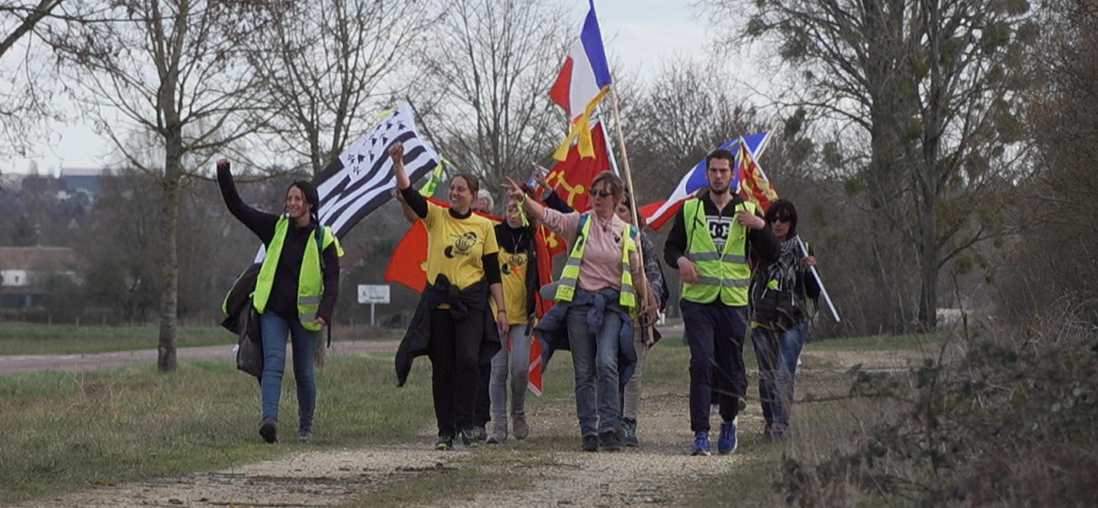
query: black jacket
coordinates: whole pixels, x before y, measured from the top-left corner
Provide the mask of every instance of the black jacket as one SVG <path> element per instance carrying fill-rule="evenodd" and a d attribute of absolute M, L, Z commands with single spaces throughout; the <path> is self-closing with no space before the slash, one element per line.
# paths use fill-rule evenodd
<path fill-rule="evenodd" d="M 456 321 L 463 320 L 469 309 L 481 311 L 484 317 L 484 338 L 481 345 L 480 358 L 491 357 L 498 352 L 501 344 L 494 317 L 489 310 L 489 284 L 484 279 L 461 290 L 451 284 L 445 275 L 439 274 L 434 284 L 429 284 L 425 287 L 410 324 L 398 348 L 395 359 L 395 368 L 398 386 L 404 385 L 410 372 L 414 358 L 427 354 L 431 333 L 431 312 L 444 302 L 450 305 L 449 311 Z"/>
<path fill-rule="evenodd" d="M 237 279 L 226 298 L 224 304 L 224 310 L 228 316 L 220 324 L 226 329 L 238 336 L 237 368 L 259 379 L 262 377 L 263 365 L 262 343 L 258 315 L 251 303 L 251 294 L 254 290 L 261 263 L 255 263 L 245 270 Z"/>

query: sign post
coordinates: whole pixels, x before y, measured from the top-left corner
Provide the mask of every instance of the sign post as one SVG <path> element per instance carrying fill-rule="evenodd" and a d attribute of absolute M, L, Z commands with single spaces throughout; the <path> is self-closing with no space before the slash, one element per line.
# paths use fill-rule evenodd
<path fill-rule="evenodd" d="M 361 284 L 357 286 L 358 292 L 358 303 L 363 304 L 370 303 L 370 322 L 371 326 L 375 326 L 375 305 L 379 303 L 384 304 L 390 303 L 390 285 L 365 285 Z"/>

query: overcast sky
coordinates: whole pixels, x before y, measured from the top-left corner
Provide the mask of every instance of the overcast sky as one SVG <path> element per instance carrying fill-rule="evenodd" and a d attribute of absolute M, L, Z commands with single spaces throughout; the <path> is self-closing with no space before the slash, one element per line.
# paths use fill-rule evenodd
<path fill-rule="evenodd" d="M 706 46 L 712 38 L 706 33 L 712 26 L 685 0 L 597 0 L 596 5 L 609 58 L 639 72 L 640 77 L 646 78 L 658 71 L 662 59 L 683 57 L 701 59 L 706 57 Z M 108 142 L 96 134 L 88 124 L 75 123 L 70 125 L 58 124 L 53 127 L 54 143 L 40 144 L 36 149 L 38 155 L 35 159 L 40 173 L 54 172 L 59 168 L 89 168 L 102 166 L 109 147 Z M 3 171 L 28 172 L 31 164 L 30 159 L 9 159 L 0 163 Z M 566 0 L 576 14 L 576 29 L 586 11 L 587 0 Z"/>

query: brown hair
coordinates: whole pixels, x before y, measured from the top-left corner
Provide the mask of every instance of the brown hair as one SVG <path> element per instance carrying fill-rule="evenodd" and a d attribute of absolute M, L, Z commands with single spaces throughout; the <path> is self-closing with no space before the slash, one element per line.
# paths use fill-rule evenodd
<path fill-rule="evenodd" d="M 454 178 L 460 177 L 464 179 L 473 196 L 474 201 L 476 199 L 480 189 L 479 185 L 479 181 L 476 176 L 468 172 L 461 172 L 454 176 Z M 453 180 L 451 178 L 451 183 Z"/>
<path fill-rule="evenodd" d="M 713 159 L 721 159 L 728 160 L 730 164 L 733 168 L 735 165 L 735 157 L 729 150 L 723 149 L 717 149 L 710 153 L 706 158 L 706 170 L 708 171 L 710 164 Z"/>
<path fill-rule="evenodd" d="M 634 205 L 631 192 L 625 191 L 619 204 L 625 206 L 630 209 L 630 213 L 635 213 L 641 229 L 647 225 L 645 218 Z"/>
<path fill-rule="evenodd" d="M 609 171 L 602 171 L 595 176 L 591 181 L 590 188 L 592 189 L 599 183 L 605 182 L 609 185 L 612 196 L 618 201 L 622 200 L 624 193 L 624 186 L 622 180 L 616 175 Z"/>

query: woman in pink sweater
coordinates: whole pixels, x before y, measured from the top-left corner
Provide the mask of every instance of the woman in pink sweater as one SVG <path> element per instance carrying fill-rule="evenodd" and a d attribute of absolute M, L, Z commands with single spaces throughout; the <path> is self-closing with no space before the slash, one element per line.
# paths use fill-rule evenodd
<path fill-rule="evenodd" d="M 542 340 L 566 330 L 567 338 L 561 346 L 570 349 L 574 365 L 577 412 L 582 438 L 582 449 L 586 451 L 616 451 L 621 446 L 615 429 L 620 421 L 619 383 L 631 373 L 631 365 L 636 359 L 633 342 L 631 313 L 642 300 L 630 305 L 632 288 L 622 271 L 628 269 L 633 280 L 642 285 L 644 269 L 635 247 L 637 230 L 616 216 L 615 209 L 625 193 L 621 180 L 610 172 L 602 172 L 593 179 L 590 190 L 592 210 L 584 213 L 562 213 L 546 208 L 524 194 L 514 181 L 508 180 L 508 194 L 520 202 L 525 212 L 561 236 L 573 247 L 568 261 L 574 266 L 578 259 L 578 276 L 570 281 L 566 272 L 559 281 L 542 289 L 542 296 L 557 300 L 557 304 L 536 328 Z M 645 283 L 643 301 L 650 303 L 654 301 Z M 628 250 L 628 263 L 623 263 L 623 249 Z M 646 312 L 655 313 L 655 305 L 647 305 Z M 619 367 L 629 367 L 619 375 Z"/>

